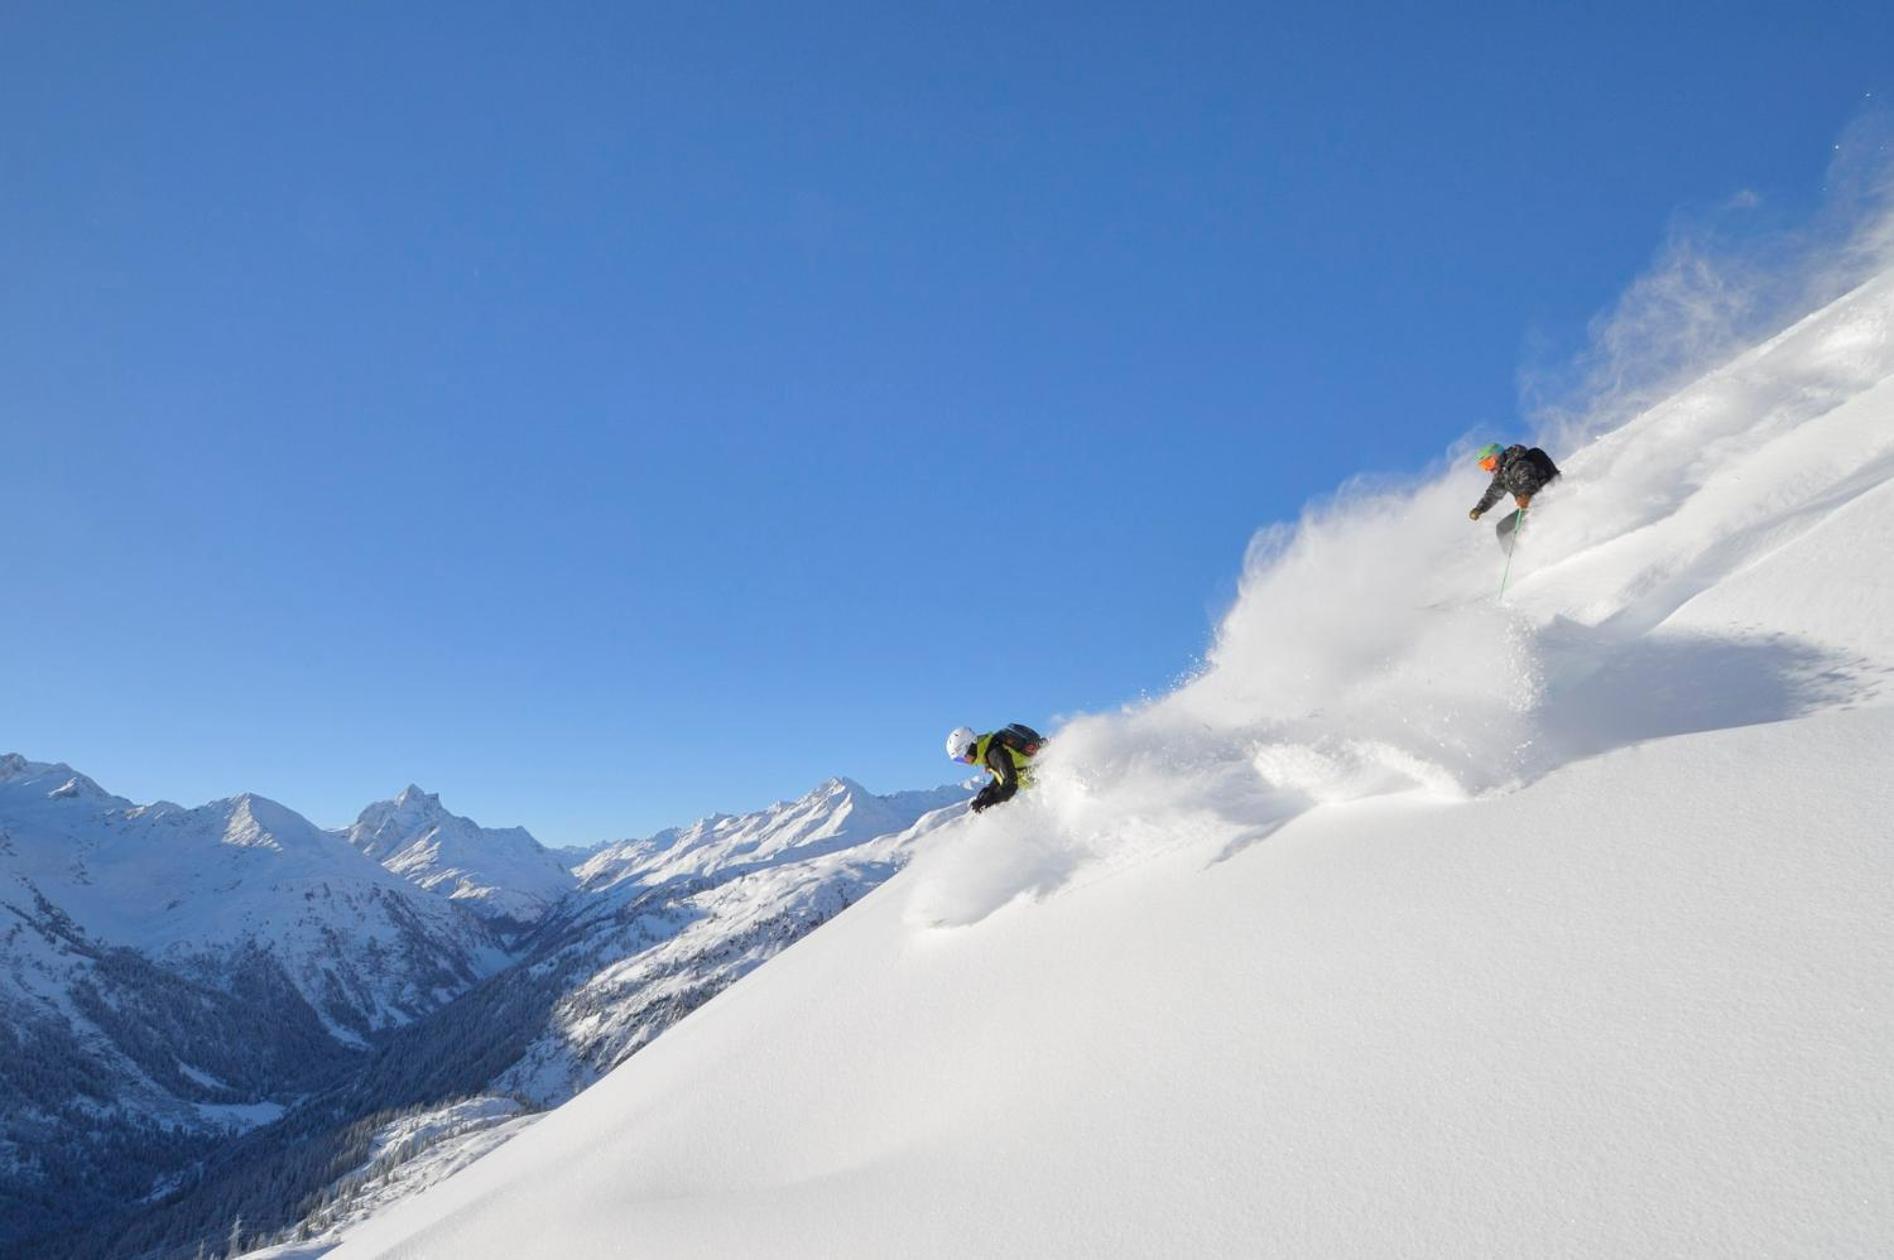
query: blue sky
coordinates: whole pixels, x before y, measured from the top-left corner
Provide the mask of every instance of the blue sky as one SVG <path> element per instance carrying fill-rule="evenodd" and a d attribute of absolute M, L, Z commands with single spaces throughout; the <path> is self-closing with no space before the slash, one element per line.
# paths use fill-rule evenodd
<path fill-rule="evenodd" d="M 1889 86 L 1894 18 L 1886 4 L 1525 6 L 451 5 L 8 5 L 0 11 L 0 650 L 0 748 L 75 763 L 126 796 L 195 801 L 254 789 L 332 824 L 414 779 L 489 825 L 524 823 L 549 843 L 585 843 L 766 803 L 843 772 L 883 791 L 949 780 L 944 731 L 1112 706 L 1168 687 L 1203 650 L 1250 533 L 1359 470 L 1418 470 L 1464 434 L 1519 432 L 1521 363 L 1576 351 L 1586 323 L 1650 261 L 1672 219 L 1754 191 L 1759 223 L 1807 214 L 1840 131 Z"/>

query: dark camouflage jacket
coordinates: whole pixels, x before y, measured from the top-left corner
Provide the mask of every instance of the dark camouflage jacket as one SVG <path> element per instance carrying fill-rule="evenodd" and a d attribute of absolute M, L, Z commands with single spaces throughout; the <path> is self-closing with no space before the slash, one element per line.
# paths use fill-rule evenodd
<path fill-rule="evenodd" d="M 1491 483 L 1476 505 L 1476 512 L 1483 513 L 1491 507 L 1505 494 L 1524 497 L 1528 500 L 1551 481 L 1562 474 L 1542 449 L 1513 445 L 1502 451 Z"/>

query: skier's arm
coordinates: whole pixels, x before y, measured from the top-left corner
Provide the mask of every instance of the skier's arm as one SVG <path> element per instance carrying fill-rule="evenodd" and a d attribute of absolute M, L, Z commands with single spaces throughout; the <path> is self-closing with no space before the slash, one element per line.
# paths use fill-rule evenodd
<path fill-rule="evenodd" d="M 996 738 L 990 746 L 984 764 L 996 777 L 972 800 L 971 807 L 976 812 L 1010 799 L 1018 792 L 1018 774 L 1010 754 Z"/>
<path fill-rule="evenodd" d="M 1506 489 L 1502 472 L 1496 472 L 1489 486 L 1470 514 L 1476 518 L 1485 512 L 1497 502 Z"/>

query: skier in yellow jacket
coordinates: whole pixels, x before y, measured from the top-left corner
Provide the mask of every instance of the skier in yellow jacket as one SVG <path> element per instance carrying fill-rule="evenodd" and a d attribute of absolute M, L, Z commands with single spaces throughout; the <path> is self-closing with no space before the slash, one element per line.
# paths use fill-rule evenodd
<path fill-rule="evenodd" d="M 978 734 L 968 727 L 958 727 L 947 737 L 946 750 L 953 760 L 985 767 L 994 778 L 969 803 L 975 813 L 1010 799 L 1022 788 L 1031 786 L 1031 761 L 1043 747 L 1044 739 L 1030 727 L 1015 723 L 994 732 Z"/>

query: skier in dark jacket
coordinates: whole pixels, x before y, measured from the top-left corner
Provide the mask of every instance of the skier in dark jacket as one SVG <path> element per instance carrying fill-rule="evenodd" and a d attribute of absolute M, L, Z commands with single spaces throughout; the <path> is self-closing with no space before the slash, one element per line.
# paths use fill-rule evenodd
<path fill-rule="evenodd" d="M 970 801 L 970 808 L 976 813 L 1012 798 L 1022 788 L 1032 786 L 1031 763 L 1045 741 L 1032 728 L 1016 723 L 997 731 L 982 735 L 966 727 L 957 728 L 947 737 L 946 748 L 950 757 L 968 764 L 984 766 L 994 778 Z"/>
<path fill-rule="evenodd" d="M 1497 534 L 1503 542 L 1517 525 L 1534 496 L 1548 484 L 1562 474 L 1544 450 L 1516 445 L 1503 448 L 1490 443 L 1479 451 L 1477 456 L 1479 467 L 1492 474 L 1492 482 L 1468 516 L 1476 521 L 1505 494 L 1510 493 L 1518 510 L 1507 515 L 1497 526 Z"/>

